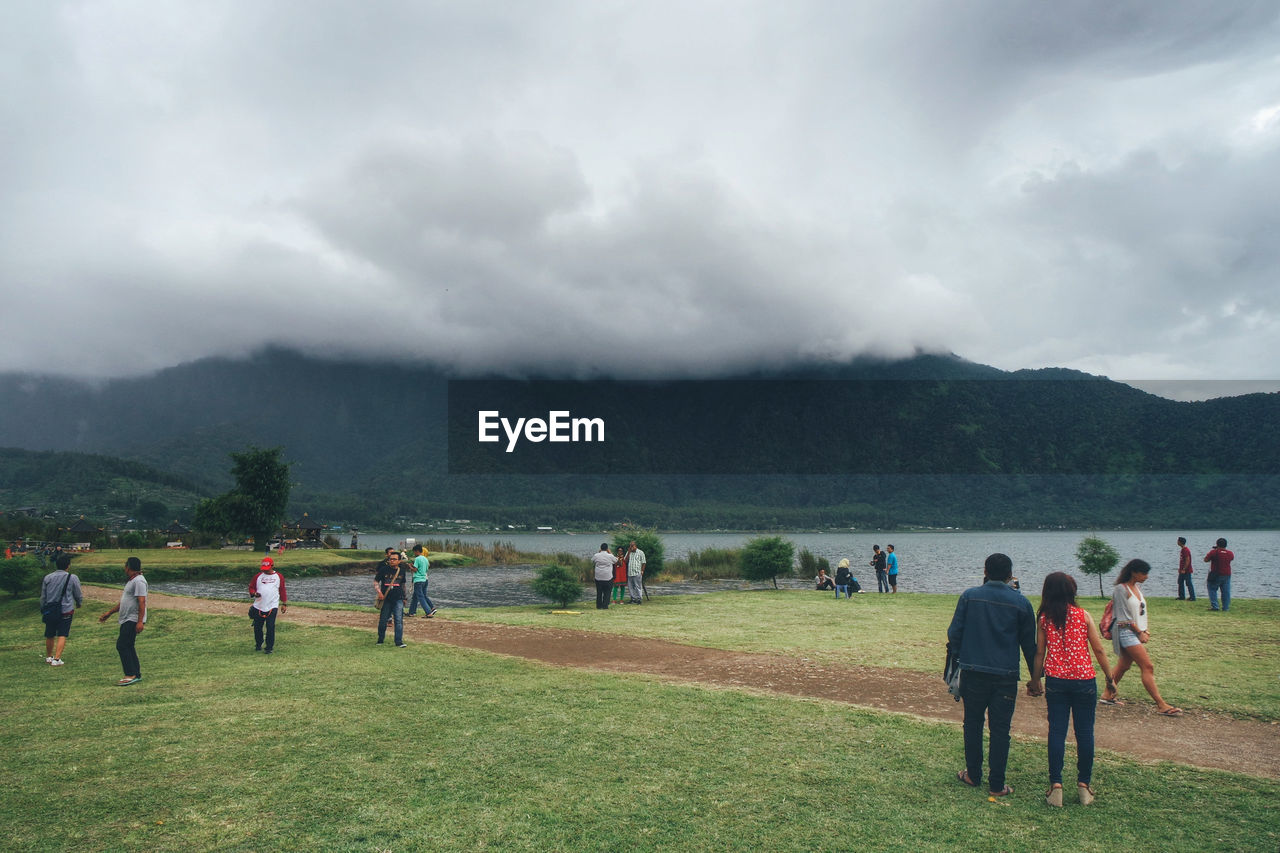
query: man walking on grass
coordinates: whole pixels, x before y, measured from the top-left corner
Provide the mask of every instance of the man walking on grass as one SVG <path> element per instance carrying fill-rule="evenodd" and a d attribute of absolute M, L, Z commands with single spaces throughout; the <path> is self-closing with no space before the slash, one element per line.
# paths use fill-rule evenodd
<path fill-rule="evenodd" d="M 627 584 L 629 597 L 628 604 L 642 604 L 643 588 L 643 578 L 646 561 L 645 553 L 637 547 L 636 540 L 631 540 L 629 547 L 629 552 L 627 556 Z"/>
<path fill-rule="evenodd" d="M 963 734 L 966 768 L 957 774 L 960 783 L 976 788 L 982 781 L 984 716 L 990 732 L 988 786 L 991 796 L 1000 797 L 1014 793 L 1005 780 L 1010 741 L 1010 728 L 1019 686 L 1019 650 L 1025 659 L 1030 674 L 1036 651 L 1035 614 L 1029 601 L 1006 583 L 1012 577 L 1012 560 L 1007 556 L 996 552 L 985 560 L 984 585 L 971 588 L 961 594 L 948 633 L 950 648 L 958 657 L 961 671 L 960 694 L 963 701 Z"/>
<path fill-rule="evenodd" d="M 433 618 L 436 611 L 436 607 L 427 594 L 429 582 L 429 564 L 428 551 L 421 543 L 414 545 L 412 550 L 415 555 L 412 562 L 413 566 L 413 572 L 411 578 L 411 590 L 406 592 L 410 602 L 409 616 L 414 616 L 420 603 L 425 618 Z"/>
<path fill-rule="evenodd" d="M 406 648 L 403 637 L 405 567 L 401 565 L 401 555 L 393 550 L 388 553 L 385 561 L 378 566 L 374 585 L 381 603 L 378 627 L 378 645 L 384 642 L 386 630 L 389 621 L 394 624 L 394 635 L 395 643 L 398 648 Z"/>
<path fill-rule="evenodd" d="M 255 640 L 255 651 L 261 651 L 272 655 L 274 648 L 276 614 L 283 614 L 287 608 L 287 593 L 283 576 L 274 569 L 273 558 L 265 557 L 261 563 L 261 570 L 250 583 L 249 593 L 254 599 L 251 609 Z M 264 645 L 264 626 L 265 628 L 265 648 Z"/>
<path fill-rule="evenodd" d="M 79 578 L 69 572 L 71 557 L 62 553 L 56 560 L 56 568 L 42 579 L 40 603 L 42 615 L 47 606 L 57 605 L 56 610 L 44 616 L 46 647 L 46 662 L 52 666 L 63 666 L 62 654 L 65 648 L 75 609 L 81 606 L 83 601 Z"/>
<path fill-rule="evenodd" d="M 116 646 L 125 676 L 116 683 L 120 687 L 134 684 L 141 680 L 140 665 L 135 646 L 136 638 L 144 629 L 147 618 L 147 582 L 143 576 L 139 558 L 131 556 L 125 562 L 126 581 L 119 603 L 100 617 L 100 622 L 104 622 L 111 614 L 119 612 L 119 635 Z"/>

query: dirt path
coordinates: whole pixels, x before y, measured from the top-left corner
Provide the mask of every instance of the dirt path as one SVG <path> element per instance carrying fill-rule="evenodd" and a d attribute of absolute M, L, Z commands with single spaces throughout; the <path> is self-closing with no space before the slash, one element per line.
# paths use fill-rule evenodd
<path fill-rule="evenodd" d="M 905 671 L 855 666 L 827 666 L 791 656 L 726 651 L 594 632 L 417 618 L 406 620 L 406 637 L 416 641 L 435 642 L 529 659 L 555 665 L 604 671 L 646 673 L 668 680 L 817 698 L 959 724 L 961 707 L 950 697 L 939 677 Z M 1177 720 L 1158 717 L 1144 694 L 1140 704 L 1098 707 L 1097 746 L 1146 760 L 1165 760 L 1280 779 L 1280 725 L 1235 719 L 1221 714 L 1191 710 Z M 377 630 L 374 614 L 294 607 L 283 619 L 295 623 Z M 247 603 L 155 594 L 148 597 L 150 606 L 222 615 L 243 616 Z M 1044 701 L 1022 695 L 1012 724 L 1015 735 L 1043 739 L 1046 732 Z M 119 598 L 118 590 L 85 585 L 86 597 L 113 603 Z M 1126 692 L 1142 691 L 1135 673 Z"/>

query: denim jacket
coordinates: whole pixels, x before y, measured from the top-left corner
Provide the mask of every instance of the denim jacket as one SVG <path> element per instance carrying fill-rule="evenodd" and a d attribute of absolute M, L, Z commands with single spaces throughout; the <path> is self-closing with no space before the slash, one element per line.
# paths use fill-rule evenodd
<path fill-rule="evenodd" d="M 982 586 L 970 588 L 961 594 L 947 634 L 953 652 L 958 654 L 961 669 L 1006 676 L 1016 680 L 1019 676 L 1019 647 L 1030 671 L 1036 649 L 1035 614 L 1030 602 L 1020 593 L 1001 581 L 987 581 Z"/>

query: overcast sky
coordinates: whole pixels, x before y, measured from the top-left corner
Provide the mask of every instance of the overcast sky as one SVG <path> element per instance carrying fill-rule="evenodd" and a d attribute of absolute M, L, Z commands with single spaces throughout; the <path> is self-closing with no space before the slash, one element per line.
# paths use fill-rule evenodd
<path fill-rule="evenodd" d="M 99 377 L 133 375 L 209 355 L 244 355 L 269 342 L 323 355 L 398 356 L 474 369 L 548 367 L 571 373 L 686 376 L 804 358 L 942 351 L 1005 369 L 1062 365 L 1120 379 L 1280 379 L 1280 8 L 1274 2 L 1039 2 L 791 0 L 531 0 L 218 2 L 21 0 L 8 4 L 0 37 L 0 286 L 4 293 L 0 369 Z"/>

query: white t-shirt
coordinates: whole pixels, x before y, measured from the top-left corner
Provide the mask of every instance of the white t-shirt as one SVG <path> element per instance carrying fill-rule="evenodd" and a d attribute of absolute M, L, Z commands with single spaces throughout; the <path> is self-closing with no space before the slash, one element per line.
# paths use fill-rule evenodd
<path fill-rule="evenodd" d="M 253 606 L 264 613 L 268 613 L 279 606 L 280 600 L 280 589 L 281 577 L 278 572 L 260 572 L 256 579 L 256 591 L 258 595 Z"/>

